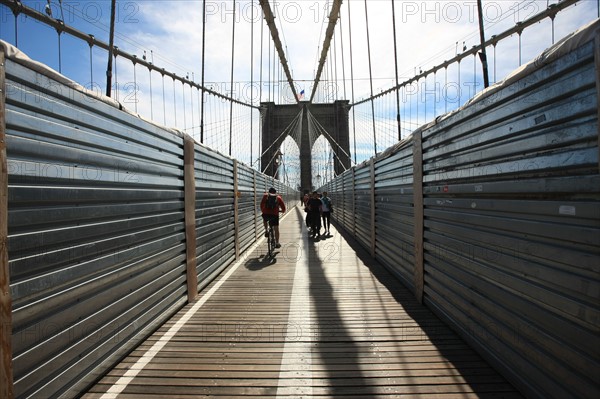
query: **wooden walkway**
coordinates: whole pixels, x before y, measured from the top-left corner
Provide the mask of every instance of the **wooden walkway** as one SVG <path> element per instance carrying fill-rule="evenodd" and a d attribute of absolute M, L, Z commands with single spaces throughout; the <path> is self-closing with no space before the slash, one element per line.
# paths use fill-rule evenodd
<path fill-rule="evenodd" d="M 270 398 L 396 398 L 400 397 L 459 398 L 483 397 L 520 398 L 515 389 L 429 311 L 414 300 L 412 295 L 381 266 L 370 260 L 365 251 L 350 243 L 332 227 L 332 236 L 318 241 L 309 239 L 302 222 L 304 214 L 295 208 L 282 221 L 282 247 L 274 261 L 264 257 L 265 247 L 264 241 L 243 261 L 229 268 L 201 293 L 200 300 L 184 308 L 90 390 L 83 398 Z"/>

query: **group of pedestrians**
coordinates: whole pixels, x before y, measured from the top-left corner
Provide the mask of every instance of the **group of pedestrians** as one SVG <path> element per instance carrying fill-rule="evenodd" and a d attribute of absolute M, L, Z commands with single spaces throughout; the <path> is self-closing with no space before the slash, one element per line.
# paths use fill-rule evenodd
<path fill-rule="evenodd" d="M 323 236 L 331 236 L 330 227 L 331 223 L 330 221 L 331 213 L 333 209 L 331 200 L 326 191 L 321 194 L 315 191 L 310 195 L 306 193 L 303 199 L 306 215 L 306 224 L 309 230 L 309 235 L 313 238 L 319 238 L 322 236 L 320 232 L 322 227 L 324 228 L 324 232 Z"/>
<path fill-rule="evenodd" d="M 330 236 L 330 217 L 333 210 L 331 200 L 325 191 L 321 194 L 316 191 L 309 195 L 308 193 L 304 195 L 303 202 L 306 214 L 306 224 L 309 230 L 309 235 L 314 238 L 319 238 L 322 236 Z M 280 195 L 278 195 L 276 189 L 272 187 L 263 196 L 260 205 L 265 233 L 265 238 L 268 234 L 268 225 L 272 225 L 275 234 L 276 248 L 282 247 L 279 241 L 279 214 L 286 211 L 285 203 Z M 324 229 L 324 235 L 320 234 L 322 226 Z"/>

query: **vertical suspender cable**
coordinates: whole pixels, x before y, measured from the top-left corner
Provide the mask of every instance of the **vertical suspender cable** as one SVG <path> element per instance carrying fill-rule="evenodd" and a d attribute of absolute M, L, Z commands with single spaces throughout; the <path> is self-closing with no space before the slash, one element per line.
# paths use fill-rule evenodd
<path fill-rule="evenodd" d="M 355 100 L 354 80 L 353 69 L 353 64 L 352 43 L 351 22 L 350 3 L 348 1 L 348 9 L 349 31 L 349 47 L 350 55 L 349 53 L 350 59 L 350 70 L 351 78 L 350 76 L 351 86 L 351 96 L 352 104 L 354 104 Z M 355 109 L 353 105 L 352 110 L 353 129 L 354 153 L 354 163 L 357 164 L 356 140 L 356 132 L 355 113 Z"/>
<path fill-rule="evenodd" d="M 12 9 L 12 10 L 14 17 L 15 22 L 14 23 L 14 27 L 15 45 L 18 49 L 18 16 L 20 12 L 20 8 L 22 8 L 22 4 L 20 3 L 16 3 L 16 4 Z"/>
<path fill-rule="evenodd" d="M 273 46 L 272 61 L 272 73 L 270 77 L 271 79 L 272 84 L 271 88 L 272 94 L 272 101 L 275 102 L 276 100 L 275 94 L 276 86 L 276 48 L 274 44 Z"/>
<path fill-rule="evenodd" d="M 263 16 L 261 19 L 261 32 L 260 39 L 261 43 L 260 48 L 260 60 L 259 83 L 259 104 L 262 103 L 263 85 L 263 61 L 264 55 L 263 51 L 264 39 L 264 23 L 262 23 L 264 16 L 264 12 L 261 8 L 261 12 Z M 261 157 L 262 151 L 262 134 L 259 138 L 259 143 L 258 154 L 257 163 Z M 261 133 L 263 129 L 262 122 L 263 124 L 262 117 L 262 112 L 259 116 L 260 129 Z"/>
<path fill-rule="evenodd" d="M 496 54 L 497 56 L 496 49 L 497 43 L 495 40 L 493 44 L 494 58 L 494 68 L 493 66 L 494 72 L 494 82 L 498 81 L 497 80 L 497 74 L 496 76 L 497 70 L 497 61 Z"/>
<path fill-rule="evenodd" d="M 445 111 L 443 112 L 447 113 L 448 111 L 448 95 L 447 91 L 448 83 L 448 68 L 446 65 L 444 69 L 445 71 L 445 82 L 444 87 L 446 88 L 445 91 L 444 95 L 443 95 L 445 103 Z"/>
<path fill-rule="evenodd" d="M 340 10 L 339 16 L 340 22 L 339 26 L 340 32 L 340 43 L 341 51 L 342 73 L 343 85 L 344 95 L 344 99 L 347 99 L 346 81 L 345 72 L 344 52 L 343 37 L 343 31 L 342 27 L 343 25 L 341 19 L 341 12 Z"/>
<path fill-rule="evenodd" d="M 253 82 L 254 60 L 254 8 L 252 3 L 251 5 L 251 19 L 250 50 L 250 71 L 251 75 L 250 80 L 250 104 L 253 105 Z M 253 120 L 254 110 L 250 107 L 250 166 L 253 162 Z"/>
<path fill-rule="evenodd" d="M 118 66 L 117 62 L 118 50 L 118 46 L 114 46 L 114 67 L 115 87 L 115 98 L 118 102 L 119 100 L 119 88 L 118 75 L 118 71 L 117 66 Z"/>
<path fill-rule="evenodd" d="M 396 27 L 395 10 L 395 0 L 391 0 L 392 6 L 393 37 L 394 45 L 394 51 L 395 71 L 396 93 L 397 126 L 398 132 L 398 141 L 402 141 L 401 130 L 400 107 L 399 83 L 398 66 L 397 43 Z"/>
<path fill-rule="evenodd" d="M 190 86 L 190 98 L 191 106 L 190 104 L 191 116 L 191 134 L 193 138 L 195 128 L 194 121 L 194 98 L 193 93 L 194 87 L 191 83 Z M 196 81 L 195 80 L 194 78 L 194 74 L 192 71 L 192 82 Z"/>
<path fill-rule="evenodd" d="M 176 92 L 175 77 L 173 77 L 173 94 L 174 118 L 174 125 L 177 126 L 177 116 L 176 97 Z"/>
<path fill-rule="evenodd" d="M 375 156 L 377 153 L 377 142 L 376 138 L 375 117 L 374 107 L 373 92 L 373 87 L 372 70 L 370 49 L 369 30 L 368 15 L 367 4 L 367 0 L 364 0 L 365 10 L 366 29 L 367 43 L 368 56 L 369 74 L 370 88 L 371 100 L 372 120 L 373 128 L 374 150 Z"/>
<path fill-rule="evenodd" d="M 268 102 L 272 101 L 271 100 L 271 89 L 272 81 L 270 81 L 271 77 L 271 42 L 272 41 L 268 40 L 268 46 L 267 51 L 268 59 L 267 78 L 269 83 L 268 88 Z"/>
<path fill-rule="evenodd" d="M 233 12 L 232 35 L 231 63 L 230 86 L 231 84 L 230 97 L 233 98 L 233 94 L 234 90 L 233 86 L 234 68 L 235 30 L 236 6 L 236 2 L 237 1 L 233 0 Z M 229 156 L 232 156 L 232 132 L 233 128 L 232 124 L 233 120 L 233 101 L 230 100 L 229 126 Z"/>
<path fill-rule="evenodd" d="M 336 38 L 335 34 L 333 35 L 334 47 L 333 45 L 334 51 L 334 75 L 333 79 L 335 80 L 335 91 L 337 95 L 338 89 L 338 77 L 337 70 L 338 72 L 337 61 L 337 51 Z M 336 95 L 337 96 L 333 99 L 335 100 L 339 97 Z"/>
<path fill-rule="evenodd" d="M 183 111 L 184 125 L 183 123 L 184 129 L 182 130 L 187 131 L 187 120 L 186 113 L 185 94 L 185 83 L 182 79 L 182 101 Z"/>
<path fill-rule="evenodd" d="M 153 115 L 153 100 L 152 81 L 152 71 L 149 67 L 149 89 L 150 99 L 151 115 L 151 119 L 154 120 Z M 152 64 L 153 62 L 153 55 L 152 57 Z M 152 49 L 151 51 L 151 56 L 152 54 Z"/>
<path fill-rule="evenodd" d="M 136 66 L 136 62 L 137 56 L 135 55 L 132 57 L 134 58 L 133 63 L 133 68 L 134 86 L 133 84 L 134 95 L 133 100 L 134 98 L 134 108 L 137 115 L 137 85 Z"/>
<path fill-rule="evenodd" d="M 166 103 L 165 96 L 166 98 L 165 91 L 165 85 L 164 76 L 165 78 L 164 71 L 164 67 L 161 75 L 162 77 L 162 86 L 163 102 L 162 100 L 163 106 L 163 123 L 166 127 Z"/>
<path fill-rule="evenodd" d="M 109 45 L 109 49 L 107 71 L 106 73 L 107 77 L 106 96 L 111 98 L 112 73 L 112 62 L 114 47 L 114 39 L 115 19 L 116 9 L 115 11 L 116 0 L 111 0 L 111 17 L 110 22 Z"/>
<path fill-rule="evenodd" d="M 334 52 L 331 46 L 329 49 L 329 53 L 330 57 L 328 57 L 328 63 L 330 67 L 329 87 L 328 91 L 329 95 L 328 102 L 332 102 L 336 99 L 332 97 L 334 90 L 335 84 L 334 63 Z"/>
<path fill-rule="evenodd" d="M 61 19 L 58 20 L 58 25 L 56 29 L 57 30 L 58 38 L 59 61 L 59 73 L 62 73 L 62 61 L 61 40 L 61 35 L 63 31 L 64 25 L 65 27 L 64 18 L 64 12 L 62 2 L 62 0 L 59 0 L 59 5 L 61 13 Z"/>
<path fill-rule="evenodd" d="M 457 108 L 461 106 L 461 96 L 462 92 L 461 81 L 461 60 L 458 60 L 457 65 L 458 63 L 458 101 Z"/>
<path fill-rule="evenodd" d="M 61 28 L 56 28 L 58 37 L 58 59 L 59 73 L 62 73 L 62 60 L 61 41 L 61 35 L 62 31 Z M 60 25 L 58 26 L 63 26 L 63 22 L 59 20 L 60 21 Z"/>
<path fill-rule="evenodd" d="M 435 118 L 437 115 L 437 71 L 438 70 L 434 71 L 434 108 L 433 117 Z"/>
<path fill-rule="evenodd" d="M 483 70 L 484 88 L 486 88 L 489 86 L 489 82 L 488 67 L 485 43 L 484 25 L 483 16 L 482 0 L 477 0 L 478 11 L 479 19 L 479 26 L 481 47 L 481 51 L 479 54 L 481 61 Z"/>
<path fill-rule="evenodd" d="M 203 0 L 203 4 L 202 19 L 203 20 L 202 27 L 202 54 L 201 77 L 201 88 L 200 111 L 200 142 L 204 144 L 204 107 L 205 99 L 204 95 L 205 79 L 205 47 L 206 25 L 206 0 Z"/>
<path fill-rule="evenodd" d="M 94 89 L 93 70 L 93 54 L 94 36 L 90 34 L 89 37 L 88 43 L 90 48 L 90 87 L 88 87 L 92 90 Z"/>

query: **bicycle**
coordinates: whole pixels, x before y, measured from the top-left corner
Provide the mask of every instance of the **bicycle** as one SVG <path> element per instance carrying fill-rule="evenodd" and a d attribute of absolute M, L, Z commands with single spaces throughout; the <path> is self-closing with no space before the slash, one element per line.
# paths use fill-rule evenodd
<path fill-rule="evenodd" d="M 273 257 L 276 244 L 274 229 L 271 220 L 269 220 L 268 223 L 269 228 L 267 233 L 268 233 L 267 237 L 268 253 L 269 257 Z"/>

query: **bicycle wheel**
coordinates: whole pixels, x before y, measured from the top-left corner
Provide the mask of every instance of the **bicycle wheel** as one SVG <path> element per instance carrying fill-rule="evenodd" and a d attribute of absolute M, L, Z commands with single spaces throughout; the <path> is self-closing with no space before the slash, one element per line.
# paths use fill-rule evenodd
<path fill-rule="evenodd" d="M 272 227 L 270 227 L 268 231 L 268 253 L 271 258 L 273 256 L 276 243 L 275 242 L 274 231 Z"/>

